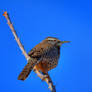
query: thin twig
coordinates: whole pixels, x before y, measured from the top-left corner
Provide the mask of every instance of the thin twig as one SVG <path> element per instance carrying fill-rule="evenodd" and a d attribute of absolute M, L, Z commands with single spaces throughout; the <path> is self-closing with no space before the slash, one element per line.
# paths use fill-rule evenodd
<path fill-rule="evenodd" d="M 7 23 L 9 26 L 14 36 L 16 41 L 20 48 L 26 59 L 29 60 L 30 57 L 28 56 L 23 46 L 20 41 L 20 40 L 17 35 L 15 30 L 12 24 L 8 14 L 7 12 L 4 12 L 3 16 L 6 18 L 7 22 Z"/>
<path fill-rule="evenodd" d="M 21 43 L 20 39 L 18 37 L 18 35 L 17 35 L 12 23 L 6 10 L 3 14 L 3 15 L 6 19 L 7 20 L 7 24 L 8 24 L 13 34 L 18 45 L 21 50 L 27 61 L 30 61 L 30 58 L 26 52 L 22 44 Z M 51 91 L 52 92 L 56 92 L 55 87 L 53 84 L 53 83 L 50 77 L 48 77 L 43 80 L 46 81 Z M 40 77 L 42 80 L 44 77 L 45 76 L 36 70 L 35 69 L 35 73 L 39 76 L 37 77 Z"/>

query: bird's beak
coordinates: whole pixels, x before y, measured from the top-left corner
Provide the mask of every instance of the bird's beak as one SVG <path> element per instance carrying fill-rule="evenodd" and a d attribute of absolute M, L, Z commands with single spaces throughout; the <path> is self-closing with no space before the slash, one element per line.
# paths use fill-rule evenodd
<path fill-rule="evenodd" d="M 59 39 L 58 45 L 60 46 L 65 43 L 70 43 L 70 41 L 60 41 Z"/>
<path fill-rule="evenodd" d="M 61 44 L 68 43 L 70 43 L 70 41 L 60 41 Z"/>

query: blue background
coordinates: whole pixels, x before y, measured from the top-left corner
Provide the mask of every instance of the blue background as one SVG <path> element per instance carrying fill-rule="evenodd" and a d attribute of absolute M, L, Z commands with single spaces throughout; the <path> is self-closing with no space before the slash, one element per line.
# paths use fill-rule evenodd
<path fill-rule="evenodd" d="M 18 80 L 17 79 L 17 78 L 19 74 L 25 65 L 27 63 L 25 58 L 22 54 L 8 26 L 6 22 L 6 19 L 2 16 L 3 12 L 7 10 L 10 15 L 10 17 L 16 30 L 19 37 L 27 52 L 46 37 L 50 36 L 60 38 L 58 39 L 64 40 L 68 40 L 72 42 L 68 44 L 64 44 L 61 48 L 61 55 L 58 66 L 54 69 L 49 72 L 53 81 L 56 86 L 57 92 L 92 92 L 92 4 L 91 0 L 0 0 L 0 92 L 50 92 L 46 83 L 41 81 L 33 71 L 30 75 L 28 79 L 23 82 Z"/>

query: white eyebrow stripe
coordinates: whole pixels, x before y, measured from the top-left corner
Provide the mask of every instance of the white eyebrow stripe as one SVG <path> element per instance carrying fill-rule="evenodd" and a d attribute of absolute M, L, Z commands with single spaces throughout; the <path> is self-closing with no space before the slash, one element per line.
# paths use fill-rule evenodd
<path fill-rule="evenodd" d="M 48 38 L 48 40 L 57 40 L 54 38 Z"/>

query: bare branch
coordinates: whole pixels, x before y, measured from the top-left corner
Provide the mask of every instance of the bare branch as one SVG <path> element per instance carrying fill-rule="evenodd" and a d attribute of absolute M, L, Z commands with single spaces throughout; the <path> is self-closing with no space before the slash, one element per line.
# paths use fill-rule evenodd
<path fill-rule="evenodd" d="M 46 81 L 49 86 L 49 88 L 51 91 L 52 92 L 56 92 L 56 90 L 55 86 L 54 86 L 52 81 L 48 73 L 48 77 L 43 80 Z"/>
<path fill-rule="evenodd" d="M 18 45 L 21 50 L 27 61 L 30 61 L 30 58 L 26 52 L 23 46 L 20 41 L 20 40 L 17 35 L 12 23 L 6 10 L 3 14 L 3 15 L 6 19 L 9 26 L 13 34 Z M 34 69 L 36 71 L 34 71 L 38 76 L 39 77 L 42 79 L 43 79 L 45 80 L 44 81 L 46 81 L 51 91 L 52 92 L 56 92 L 55 87 L 53 84 L 53 83 L 50 77 L 46 77 L 45 79 L 44 78 L 44 75 L 38 71 Z M 48 76 L 49 76 L 49 75 L 48 74 Z"/>
<path fill-rule="evenodd" d="M 29 60 L 30 58 L 27 54 L 24 48 L 19 39 L 13 26 L 9 17 L 8 13 L 6 12 L 4 12 L 3 16 L 5 17 L 10 28 L 14 36 L 16 41 L 20 48 L 26 59 Z"/>

